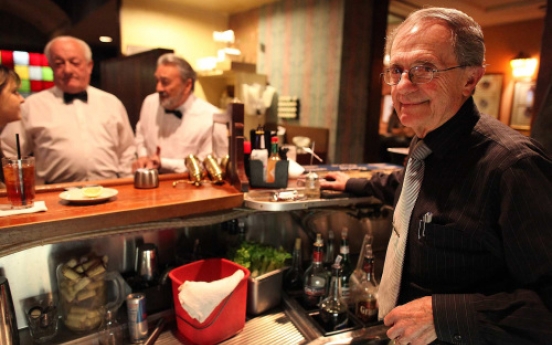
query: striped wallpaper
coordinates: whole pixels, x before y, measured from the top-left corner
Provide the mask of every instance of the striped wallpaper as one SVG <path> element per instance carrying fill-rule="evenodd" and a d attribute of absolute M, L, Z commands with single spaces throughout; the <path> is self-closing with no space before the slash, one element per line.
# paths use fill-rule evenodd
<path fill-rule="evenodd" d="M 314 127 L 325 127 L 330 129 L 330 147 L 329 158 L 333 157 L 333 148 L 335 144 L 336 128 L 339 94 L 339 86 L 342 40 L 343 10 L 343 0 L 284 0 L 279 2 L 263 6 L 260 10 L 259 19 L 259 49 L 257 57 L 257 72 L 267 75 L 269 83 L 274 86 L 280 95 L 298 96 L 301 102 L 301 112 L 298 125 Z"/>

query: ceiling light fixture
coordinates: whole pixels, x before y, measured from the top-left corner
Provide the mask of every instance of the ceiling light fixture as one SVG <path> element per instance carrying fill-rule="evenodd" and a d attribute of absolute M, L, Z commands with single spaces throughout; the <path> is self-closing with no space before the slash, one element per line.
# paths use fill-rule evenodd
<path fill-rule="evenodd" d="M 113 41 L 113 38 L 109 36 L 100 36 L 99 39 L 100 41 L 105 43 L 109 43 Z"/>

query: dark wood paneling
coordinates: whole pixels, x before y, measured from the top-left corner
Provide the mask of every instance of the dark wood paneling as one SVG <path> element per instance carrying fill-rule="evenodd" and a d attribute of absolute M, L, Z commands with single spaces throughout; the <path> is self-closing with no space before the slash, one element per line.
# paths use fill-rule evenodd
<path fill-rule="evenodd" d="M 387 23 L 388 0 L 377 0 L 367 1 L 345 0 L 344 5 L 343 43 L 341 67 L 338 115 L 338 127 L 336 139 L 335 161 L 342 163 L 375 162 L 379 159 L 379 138 L 378 133 L 381 102 L 381 83 L 379 79 L 379 74 L 383 65 L 383 57 L 384 41 Z"/>
<path fill-rule="evenodd" d="M 129 232 L 127 225 L 149 222 L 158 221 L 179 217 L 193 217 L 240 207 L 243 203 L 243 193 L 237 190 L 228 183 L 221 185 L 205 182 L 198 188 L 189 183 L 180 183 L 178 188 L 172 187 L 175 180 L 188 180 L 187 174 L 168 174 L 160 176 L 159 188 L 150 189 L 135 189 L 132 178 L 97 181 L 101 185 L 115 189 L 119 192 L 112 200 L 98 204 L 82 205 L 70 204 L 60 199 L 59 195 L 63 187 L 71 184 L 45 186 L 44 190 L 37 189 L 37 200 L 44 201 L 48 208 L 47 212 L 12 215 L 0 218 L 0 257 L 30 248 L 51 243 L 65 242 L 100 236 L 107 234 Z"/>
<path fill-rule="evenodd" d="M 533 119 L 531 129 L 531 136 L 543 144 L 548 151 L 552 154 L 552 45 L 549 43 L 552 42 L 552 0 L 548 0 L 547 5 L 547 12 L 544 20 L 545 24 L 542 39 L 540 58 L 540 65 L 539 69 L 534 103 L 535 105 Z"/>
<path fill-rule="evenodd" d="M 101 62 L 101 88 L 106 91 L 115 95 L 120 99 L 126 108 L 133 131 L 139 119 L 141 105 L 145 97 L 155 91 L 156 81 L 154 75 L 158 57 L 166 53 L 172 53 L 174 50 L 160 49 L 153 50 L 125 57 L 106 60 Z"/>

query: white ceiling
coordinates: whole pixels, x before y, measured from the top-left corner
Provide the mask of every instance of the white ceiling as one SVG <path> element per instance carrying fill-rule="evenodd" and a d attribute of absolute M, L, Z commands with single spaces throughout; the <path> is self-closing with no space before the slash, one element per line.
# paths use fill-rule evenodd
<path fill-rule="evenodd" d="M 390 7 L 390 11 L 396 15 L 404 17 L 414 10 L 426 6 L 439 6 L 456 8 L 467 13 L 483 26 L 490 26 L 541 18 L 544 18 L 546 9 L 546 0 L 391 0 Z M 280 0 L 169 0 L 156 0 L 171 3 L 178 3 L 183 4 L 189 7 L 228 14 L 233 14 L 259 7 L 266 4 L 275 2 Z"/>

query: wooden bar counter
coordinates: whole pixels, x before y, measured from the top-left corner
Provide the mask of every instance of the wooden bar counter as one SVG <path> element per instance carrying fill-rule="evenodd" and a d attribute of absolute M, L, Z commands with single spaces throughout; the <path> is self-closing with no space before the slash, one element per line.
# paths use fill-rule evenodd
<path fill-rule="evenodd" d="M 38 186 L 35 201 L 44 201 L 48 211 L 0 217 L 0 257 L 40 245 L 63 242 L 129 231 L 129 225 L 158 221 L 178 217 L 191 217 L 231 210 L 243 205 L 243 193 L 237 190 L 227 182 L 222 185 L 216 185 L 206 181 L 198 187 L 186 182 L 188 178 L 187 174 L 169 174 L 160 176 L 159 188 L 150 189 L 135 189 L 132 178 L 92 182 L 104 187 L 116 189 L 119 194 L 107 201 L 94 204 L 74 204 L 61 199 L 59 195 L 65 188 L 86 185 L 86 182 Z M 0 203 L 8 203 L 4 189 L 0 194 Z M 178 188 L 173 187 L 173 181 L 184 181 L 178 184 Z"/>

